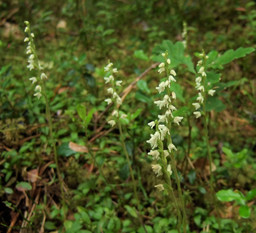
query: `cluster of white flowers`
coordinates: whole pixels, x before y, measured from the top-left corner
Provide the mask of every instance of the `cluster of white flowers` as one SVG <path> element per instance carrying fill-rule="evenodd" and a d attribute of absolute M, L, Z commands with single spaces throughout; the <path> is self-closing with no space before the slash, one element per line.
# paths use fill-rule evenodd
<path fill-rule="evenodd" d="M 27 37 L 25 37 L 24 42 L 27 43 L 26 53 L 28 56 L 28 63 L 27 67 L 30 71 L 34 70 L 38 70 L 42 73 L 40 75 L 40 79 L 43 80 L 47 79 L 47 77 L 45 73 L 41 72 L 42 69 L 42 68 L 39 63 L 36 52 L 35 44 L 34 43 L 34 33 L 32 33 L 30 29 L 30 25 L 28 21 L 25 21 L 25 25 L 26 25 L 24 32 L 27 33 Z M 34 97 L 35 95 L 38 99 L 39 98 L 43 95 L 41 93 L 42 89 L 41 86 L 38 81 L 38 78 L 36 77 L 32 77 L 28 79 L 32 82 L 32 84 L 38 83 L 37 84 L 35 87 L 35 92 Z"/>
<path fill-rule="evenodd" d="M 117 88 L 121 86 L 122 81 L 120 80 L 115 81 L 114 74 L 118 72 L 117 68 L 113 68 L 113 63 L 110 62 L 105 68 L 104 66 L 104 71 L 106 72 L 106 76 L 104 77 L 105 83 L 106 84 L 110 83 L 111 85 L 111 87 L 107 89 L 107 93 L 111 95 L 111 97 L 104 100 L 106 101 L 108 105 L 112 103 L 114 103 L 116 108 L 113 112 L 112 115 L 112 119 L 107 122 L 112 126 L 112 127 L 116 125 L 116 120 L 119 118 L 125 118 L 128 116 L 125 114 L 120 114 L 118 107 L 119 106 L 122 104 L 122 100 L 120 96 L 118 94 L 116 90 Z"/>
<path fill-rule="evenodd" d="M 205 97 L 206 85 L 205 87 L 206 79 L 207 74 L 206 76 L 205 68 L 203 64 L 203 60 L 199 60 L 197 64 L 198 70 L 198 76 L 197 76 L 195 81 L 196 83 L 196 88 L 198 91 L 198 93 L 197 102 L 191 104 L 195 107 L 195 112 L 192 113 L 196 116 L 194 117 L 198 118 L 201 117 L 201 113 L 199 110 L 202 104 L 204 103 Z M 215 92 L 215 90 L 211 89 L 207 91 L 209 95 L 213 96 Z M 202 59 L 207 60 L 208 58 L 208 56 L 203 55 L 205 54 L 200 54 L 200 56 Z"/>
<path fill-rule="evenodd" d="M 165 81 L 160 82 L 159 86 L 156 88 L 159 93 L 163 93 L 167 90 L 162 100 L 153 101 L 161 111 L 164 107 L 164 114 L 158 115 L 158 119 L 147 124 L 152 128 L 156 130 L 154 134 L 151 134 L 151 138 L 146 142 L 150 144 L 151 148 L 150 152 L 148 154 L 152 156 L 152 157 L 155 162 L 152 166 L 153 171 L 156 175 L 158 177 L 164 173 L 162 172 L 163 166 L 160 158 L 166 159 L 173 150 L 178 150 L 175 146 L 171 141 L 170 132 L 168 126 L 172 123 L 179 125 L 183 118 L 179 116 L 173 116 L 173 112 L 177 109 L 172 103 L 173 100 L 176 99 L 176 94 L 170 91 L 170 87 L 172 82 L 176 82 L 175 75 L 176 77 L 176 72 L 172 69 L 170 70 L 168 66 L 171 64 L 171 59 L 167 58 L 168 54 L 163 52 L 162 55 L 165 59 L 165 62 L 160 63 L 158 71 L 160 73 L 165 72 L 168 77 Z M 168 150 L 161 151 L 159 147 L 161 141 L 163 142 L 165 141 L 170 142 L 167 147 Z M 164 190 L 163 184 L 159 184 L 154 186 L 160 190 Z M 171 175 L 172 173 L 171 167 L 170 163 L 167 167 L 167 172 Z"/>

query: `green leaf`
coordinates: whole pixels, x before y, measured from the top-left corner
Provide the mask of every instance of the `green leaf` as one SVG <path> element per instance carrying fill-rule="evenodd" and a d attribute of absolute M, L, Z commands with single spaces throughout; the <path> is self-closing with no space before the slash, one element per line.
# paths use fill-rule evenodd
<path fill-rule="evenodd" d="M 140 109 L 139 107 L 134 114 L 133 112 L 131 115 L 131 120 L 133 120 L 139 116 L 142 111 L 141 107 Z"/>
<path fill-rule="evenodd" d="M 68 157 L 76 153 L 76 152 L 71 149 L 70 150 L 69 144 L 67 141 L 66 143 L 62 143 L 57 149 L 57 153 L 59 156 L 63 156 Z"/>
<path fill-rule="evenodd" d="M 20 182 L 16 185 L 16 189 L 20 190 L 21 191 L 31 190 L 32 189 L 32 185 L 31 187 L 30 183 L 26 182 Z"/>
<path fill-rule="evenodd" d="M 235 192 L 231 189 L 227 189 L 229 190 L 221 190 L 216 193 L 216 195 L 218 199 L 219 200 L 225 202 L 233 201 L 237 200 L 236 201 L 241 199 L 242 198 L 243 198 L 239 193 Z"/>
<path fill-rule="evenodd" d="M 223 55 L 219 56 L 212 64 L 211 67 L 214 68 L 218 68 L 222 69 L 222 66 L 228 63 L 229 63 L 234 60 L 245 56 L 248 54 L 252 53 L 255 49 L 250 47 L 251 48 L 245 48 L 241 47 L 236 50 L 231 49 L 231 50 L 226 51 Z"/>
<path fill-rule="evenodd" d="M 86 115 L 86 107 L 84 105 L 80 104 L 79 105 L 78 104 L 76 108 L 78 113 L 78 114 L 82 121 L 85 121 Z"/>
<path fill-rule="evenodd" d="M 188 176 L 187 174 L 190 184 L 194 184 L 196 178 L 196 174 L 195 170 L 191 170 L 188 174 Z"/>
<path fill-rule="evenodd" d="M 239 215 L 243 218 L 249 218 L 251 213 L 251 209 L 246 205 L 242 205 L 241 207 L 240 205 L 239 211 Z"/>
<path fill-rule="evenodd" d="M 119 172 L 119 176 L 122 180 L 126 180 L 129 176 L 129 166 L 126 162 L 120 169 Z"/>
<path fill-rule="evenodd" d="M 46 230 L 55 230 L 56 228 L 55 223 L 50 221 L 46 221 L 44 226 Z"/>
<path fill-rule="evenodd" d="M 183 90 L 181 86 L 177 83 L 173 82 L 171 86 L 170 85 L 170 90 L 174 92 L 175 92 L 176 95 L 178 99 L 182 101 L 184 104 L 185 100 L 183 96 Z"/>
<path fill-rule="evenodd" d="M 209 83 L 214 84 L 219 82 L 220 81 L 220 77 L 221 75 L 217 73 L 210 71 L 212 72 L 207 72 L 206 83 Z"/>
<path fill-rule="evenodd" d="M 137 218 L 138 218 L 138 216 L 135 208 L 133 207 L 131 207 L 127 205 L 124 206 L 127 211 L 132 217 Z"/>
<path fill-rule="evenodd" d="M 78 206 L 77 209 L 80 214 L 81 218 L 82 219 L 84 223 L 89 224 L 91 224 L 91 221 L 89 216 L 85 208 L 80 206 Z"/>
<path fill-rule="evenodd" d="M 89 124 L 90 123 L 94 113 L 96 110 L 96 108 L 92 108 L 92 110 L 91 108 L 88 114 L 85 119 L 85 127 L 87 128 Z"/>
<path fill-rule="evenodd" d="M 206 61 L 206 67 L 217 59 L 218 53 L 217 51 L 213 50 L 207 54 L 208 58 Z"/>
<path fill-rule="evenodd" d="M 183 42 L 176 42 L 174 45 L 171 41 L 167 40 L 165 40 L 161 43 L 163 44 L 158 45 L 154 48 L 152 52 L 154 54 L 152 59 L 155 61 L 159 62 L 163 62 L 163 58 L 160 54 L 167 51 L 168 52 L 168 56 L 171 60 L 171 67 L 174 68 L 181 64 L 183 64 L 187 66 L 188 70 L 189 71 L 195 74 L 196 73 L 194 67 L 194 65 L 190 57 L 185 55 L 184 52 L 184 47 L 182 43 Z"/>
<path fill-rule="evenodd" d="M 230 158 L 232 158 L 234 155 L 232 151 L 228 148 L 224 147 L 222 147 L 222 151 Z"/>
<path fill-rule="evenodd" d="M 256 188 L 251 190 L 247 193 L 246 197 L 246 200 L 249 201 L 256 197 Z"/>
<path fill-rule="evenodd" d="M 147 61 L 149 60 L 148 56 L 145 54 L 143 50 L 136 50 L 134 53 L 134 57 L 142 60 Z"/>
<path fill-rule="evenodd" d="M 176 117 L 174 116 L 179 116 L 186 117 L 189 113 L 189 108 L 185 106 L 183 107 L 182 107 L 177 110 L 173 112 L 173 116 Z"/>
<path fill-rule="evenodd" d="M 137 86 L 139 89 L 140 90 L 145 93 L 148 94 L 152 93 L 151 92 L 150 89 L 149 89 L 146 81 L 144 80 L 140 80 L 137 82 Z"/>
<path fill-rule="evenodd" d="M 135 98 L 140 101 L 148 104 L 148 105 L 152 104 L 152 100 L 147 96 L 142 93 L 141 91 L 137 91 L 135 94 Z"/>
<path fill-rule="evenodd" d="M 4 190 L 5 193 L 8 194 L 13 194 L 13 190 L 11 188 L 5 187 Z"/>
<path fill-rule="evenodd" d="M 217 112 L 219 112 L 223 111 L 226 107 L 225 103 L 224 105 L 222 101 L 218 99 L 219 98 L 215 96 L 213 97 L 208 97 L 206 101 L 206 111 L 210 111 L 213 110 Z"/>

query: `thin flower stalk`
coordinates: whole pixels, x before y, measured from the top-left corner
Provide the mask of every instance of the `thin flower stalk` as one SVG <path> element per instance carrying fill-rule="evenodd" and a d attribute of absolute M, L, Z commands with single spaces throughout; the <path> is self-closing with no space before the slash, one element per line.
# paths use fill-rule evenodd
<path fill-rule="evenodd" d="M 178 219 L 179 229 L 181 229 L 181 221 L 183 225 L 183 232 L 186 232 L 186 224 L 187 226 L 185 207 L 180 184 L 180 180 L 177 172 L 175 158 L 173 152 L 177 150 L 176 146 L 172 143 L 171 134 L 170 130 L 173 124 L 180 125 L 184 117 L 175 115 L 176 108 L 173 104 L 176 98 L 175 92 L 171 92 L 170 88 L 173 82 L 176 82 L 176 74 L 175 70 L 169 68 L 171 65 L 171 61 L 167 53 L 163 53 L 164 62 L 160 63 L 158 68 L 158 73 L 163 73 L 167 76 L 166 80 L 161 82 L 156 89 L 159 93 L 163 95 L 162 99 L 154 101 L 157 107 L 162 111 L 162 115 L 158 115 L 158 119 L 151 121 L 148 125 L 153 129 L 155 129 L 155 131 L 147 142 L 150 144 L 151 149 L 148 154 L 152 156 L 153 160 L 152 168 L 154 173 L 155 173 L 156 177 L 163 177 L 164 183 L 157 184 L 155 187 L 160 191 L 167 190 L 173 198 L 176 207 L 178 212 Z M 179 197 L 177 200 L 173 192 L 173 189 L 171 185 L 171 181 L 172 169 L 173 169 L 177 184 L 178 188 Z M 167 164 L 169 160 L 172 164 Z"/>
<path fill-rule="evenodd" d="M 201 59 L 201 60 L 198 61 L 197 66 L 198 74 L 195 81 L 196 81 L 196 85 L 195 87 L 198 91 L 198 93 L 197 102 L 193 103 L 192 105 L 194 106 L 195 110 L 194 114 L 196 118 L 203 116 L 204 129 L 204 133 L 205 141 L 207 149 L 207 154 L 210 170 L 210 188 L 213 199 L 213 203 L 216 209 L 217 209 L 217 200 L 215 196 L 214 180 L 212 168 L 213 161 L 211 152 L 210 148 L 209 135 L 209 129 L 208 131 L 209 123 L 209 115 L 206 111 L 206 103 L 207 99 L 209 96 L 213 96 L 215 94 L 216 90 L 212 89 L 211 85 L 212 84 L 207 82 L 206 63 L 208 56 L 206 56 L 204 52 L 199 55 Z M 219 227 L 219 232 L 221 232 L 220 222 L 219 219 L 217 219 Z"/>
<path fill-rule="evenodd" d="M 117 90 L 120 86 L 121 88 L 122 80 L 115 80 L 115 76 L 118 71 L 117 68 L 113 68 L 113 63 L 109 62 L 109 64 L 108 65 L 104 67 L 104 72 L 105 70 L 106 74 L 104 78 L 105 82 L 106 85 L 110 84 L 110 87 L 106 89 L 109 96 L 109 97 L 105 99 L 105 102 L 109 105 L 113 103 L 114 105 L 114 109 L 110 117 L 107 122 L 112 127 L 113 127 L 117 126 L 119 130 L 120 135 L 120 139 L 126 158 L 129 168 L 130 174 L 132 179 L 133 189 L 134 195 L 137 202 L 137 205 L 139 220 L 145 232 L 147 233 L 147 231 L 142 220 L 141 214 L 139 209 L 140 207 L 140 203 L 139 198 L 137 192 L 137 187 L 135 179 L 134 174 L 128 152 L 126 148 L 125 141 L 125 136 L 124 136 L 122 127 L 121 123 L 121 119 L 126 119 L 127 115 L 119 110 L 120 105 L 122 104 L 122 100 L 117 91 Z"/>
<path fill-rule="evenodd" d="M 30 28 L 30 24 L 28 21 L 24 21 L 26 26 L 24 32 L 25 32 L 27 36 L 25 37 L 24 42 L 27 43 L 26 53 L 28 56 L 28 63 L 27 67 L 30 71 L 34 71 L 36 75 L 30 78 L 29 79 L 34 87 L 34 96 L 38 98 L 39 99 L 43 96 L 45 100 L 45 106 L 46 118 L 48 122 L 49 130 L 49 137 L 50 139 L 48 143 L 52 145 L 54 154 L 54 160 L 56 165 L 57 175 L 60 183 L 60 187 L 62 196 L 62 200 L 64 201 L 64 182 L 61 175 L 59 167 L 56 145 L 53 134 L 53 125 L 51 115 L 49 102 L 48 98 L 46 94 L 45 82 L 48 78 L 46 74 L 43 72 L 43 68 L 40 64 L 37 54 L 36 47 L 34 41 L 34 37 L 35 37 L 34 33 L 32 33 Z"/>

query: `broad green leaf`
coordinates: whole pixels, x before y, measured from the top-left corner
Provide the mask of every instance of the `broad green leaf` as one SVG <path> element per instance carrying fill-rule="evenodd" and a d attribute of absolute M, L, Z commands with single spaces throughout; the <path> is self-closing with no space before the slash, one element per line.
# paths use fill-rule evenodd
<path fill-rule="evenodd" d="M 70 149 L 69 144 L 67 141 L 66 143 L 62 143 L 57 149 L 57 153 L 59 156 L 63 156 L 68 157 L 76 153 L 76 152 Z"/>
<path fill-rule="evenodd" d="M 246 55 L 251 53 L 256 50 L 255 49 L 250 47 L 249 48 L 245 48 L 241 47 L 236 50 L 231 49 L 227 51 L 222 55 L 217 58 L 212 64 L 211 67 L 214 68 L 219 68 L 221 69 L 223 65 L 227 64 L 236 59 L 246 56 Z"/>
<path fill-rule="evenodd" d="M 195 73 L 194 65 L 190 57 L 185 55 L 184 52 L 184 47 L 182 43 L 183 42 L 176 42 L 174 45 L 171 41 L 167 40 L 165 40 L 161 43 L 163 44 L 158 45 L 154 48 L 152 52 L 154 54 L 152 59 L 155 61 L 159 62 L 163 62 L 163 58 L 160 54 L 167 51 L 168 52 L 168 56 L 171 60 L 171 67 L 174 68 L 181 64 L 183 64 L 187 66 L 189 72 Z"/>
<path fill-rule="evenodd" d="M 251 209 L 246 205 L 242 205 L 241 207 L 240 205 L 239 211 L 239 215 L 243 218 L 249 218 L 251 213 Z"/>
<path fill-rule="evenodd" d="M 141 91 L 137 91 L 135 94 L 135 98 L 140 101 L 146 103 L 150 105 L 151 103 L 152 105 L 152 100 L 147 96 L 142 93 Z"/>
<path fill-rule="evenodd" d="M 16 189 L 20 191 L 32 190 L 30 189 L 32 189 L 32 185 L 31 187 L 30 183 L 26 182 L 20 182 L 16 185 Z"/>
<path fill-rule="evenodd" d="M 249 201 L 256 197 L 256 188 L 251 190 L 247 193 L 246 197 L 246 200 Z"/>
<path fill-rule="evenodd" d="M 89 224 L 91 224 L 91 221 L 89 216 L 85 208 L 80 206 L 78 206 L 77 209 L 80 214 L 81 218 L 82 219 L 84 223 Z"/>
<path fill-rule="evenodd" d="M 84 105 L 80 104 L 79 105 L 78 104 L 76 108 L 78 113 L 78 114 L 82 121 L 85 121 L 86 115 L 86 107 Z"/>
<path fill-rule="evenodd" d="M 236 201 L 242 199 L 240 198 L 244 198 L 240 195 L 240 193 L 235 192 L 231 189 L 227 189 L 229 190 L 221 190 L 216 193 L 216 195 L 218 199 L 219 200 L 225 202 Z"/>
<path fill-rule="evenodd" d="M 55 223 L 50 221 L 46 221 L 44 226 L 46 230 L 55 230 L 56 228 Z"/>
<path fill-rule="evenodd" d="M 13 194 L 13 190 L 11 188 L 7 187 L 5 187 L 4 190 L 5 193 L 9 194 Z"/>
<path fill-rule="evenodd" d="M 144 80 L 140 80 L 137 82 L 137 86 L 139 89 L 140 90 L 145 93 L 148 94 L 150 94 L 150 89 L 149 89 L 146 81 Z"/>
<path fill-rule="evenodd" d="M 217 73 L 210 71 L 211 72 L 207 72 L 206 83 L 212 83 L 210 84 L 218 83 L 220 81 L 220 77 L 221 75 Z"/>
<path fill-rule="evenodd" d="M 137 212 L 136 211 L 134 207 L 131 207 L 127 205 L 124 206 L 127 211 L 132 217 L 137 218 L 138 218 Z"/>
<path fill-rule="evenodd" d="M 206 111 L 209 111 L 213 110 L 217 112 L 219 112 L 223 111 L 226 107 L 226 105 L 224 105 L 222 101 L 218 99 L 219 98 L 215 96 L 213 97 L 208 97 L 207 101 L 206 102 Z"/>
<path fill-rule="evenodd" d="M 181 100 L 184 104 L 185 100 L 183 96 L 183 90 L 181 86 L 177 83 L 173 82 L 170 87 L 170 90 L 174 92 L 175 92 L 176 95 L 179 100 Z"/>
<path fill-rule="evenodd" d="M 207 54 L 208 58 L 206 61 L 206 67 L 210 64 L 215 61 L 218 55 L 218 52 L 214 50 L 212 51 Z"/>
<path fill-rule="evenodd" d="M 222 150 L 228 157 L 232 158 L 234 155 L 232 151 L 228 148 L 224 147 L 222 147 Z"/>
<path fill-rule="evenodd" d="M 148 56 L 145 54 L 143 50 L 136 50 L 134 53 L 134 57 L 142 60 L 147 61 L 149 60 Z"/>

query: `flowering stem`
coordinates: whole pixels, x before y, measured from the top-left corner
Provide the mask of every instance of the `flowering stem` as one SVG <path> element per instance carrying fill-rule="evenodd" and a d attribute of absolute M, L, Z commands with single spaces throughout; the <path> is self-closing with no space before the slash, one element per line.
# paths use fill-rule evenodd
<path fill-rule="evenodd" d="M 180 207 L 181 206 L 178 202 L 176 198 L 173 190 L 172 183 L 170 175 L 167 171 L 167 161 L 164 154 L 164 149 L 163 143 L 160 139 L 158 142 L 159 145 L 160 155 L 161 162 L 162 160 L 163 167 L 162 172 L 163 170 L 163 176 L 165 181 L 168 186 L 168 191 L 172 198 L 175 204 L 175 207 L 177 211 L 178 215 L 178 229 L 180 233 L 182 218 Z"/>
<path fill-rule="evenodd" d="M 46 106 L 45 104 L 46 110 L 46 118 L 48 122 L 49 128 L 50 144 L 52 145 L 54 154 L 54 161 L 56 165 L 57 175 L 60 183 L 60 187 L 61 191 L 62 200 L 65 200 L 64 189 L 64 184 L 59 167 L 58 158 L 57 150 L 55 140 L 53 134 L 53 126 L 52 119 L 51 115 L 49 102 L 47 96 L 45 92 L 45 85 L 43 81 L 42 82 L 42 91 L 44 98 L 45 96 L 45 100 Z"/>

